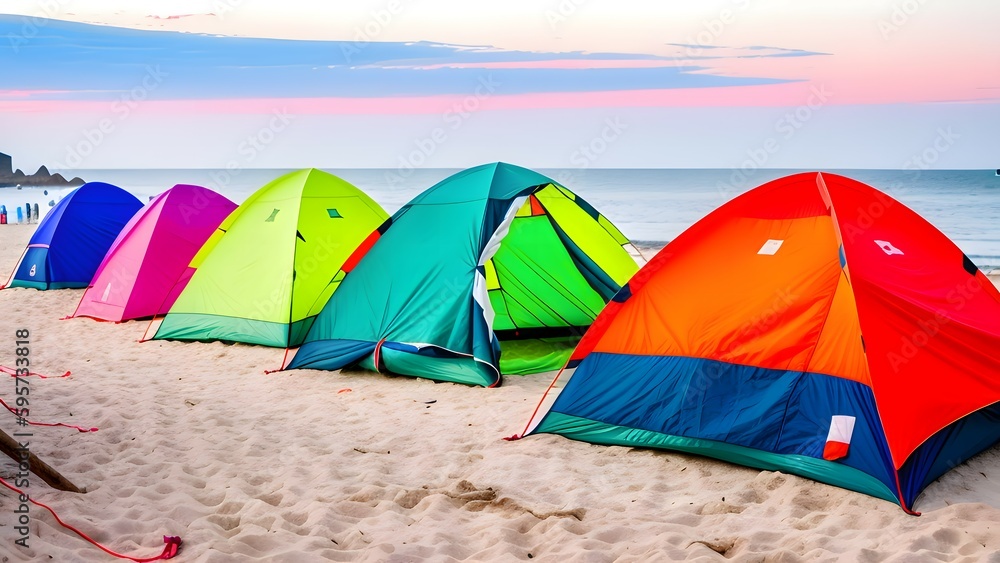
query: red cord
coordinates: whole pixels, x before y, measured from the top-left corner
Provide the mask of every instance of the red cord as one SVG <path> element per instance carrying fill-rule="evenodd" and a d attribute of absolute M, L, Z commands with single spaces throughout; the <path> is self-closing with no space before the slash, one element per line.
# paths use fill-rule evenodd
<path fill-rule="evenodd" d="M 0 366 L 0 372 L 6 373 L 14 377 L 36 376 L 42 379 L 59 378 L 63 378 L 67 377 L 71 375 L 71 371 L 66 371 L 64 374 L 56 376 L 48 376 L 33 372 L 29 372 L 26 374 L 18 374 L 16 370 L 12 368 L 5 366 Z"/>
<path fill-rule="evenodd" d="M 34 426 L 53 427 L 65 427 L 75 429 L 82 433 L 93 432 L 99 431 L 97 427 L 85 428 L 74 425 L 62 423 L 47 423 L 31 421 L 23 419 L 27 424 Z M 21 413 L 17 410 L 11 407 L 2 399 L 0 399 L 0 404 L 14 415 L 21 417 Z"/>
<path fill-rule="evenodd" d="M 538 412 L 545 401 L 548 395 L 565 370 L 569 362 L 561 368 L 547 388 L 538 404 L 535 408 L 524 429 L 520 435 L 516 434 L 502 439 L 506 441 L 514 441 L 523 438 L 527 433 Z"/>
<path fill-rule="evenodd" d="M 281 367 L 275 370 L 264 370 L 264 374 L 267 375 L 274 373 L 280 372 L 285 370 L 287 359 L 288 353 L 290 350 L 290 348 L 286 347 L 283 357 Z"/>
<path fill-rule="evenodd" d="M 61 526 L 73 532 L 88 542 L 110 555 L 118 558 L 125 559 L 138 563 L 145 563 L 154 561 L 170 559 L 177 555 L 182 541 L 179 536 L 163 536 L 165 545 L 162 553 L 158 556 L 145 558 L 138 558 L 118 553 L 105 547 L 91 538 L 86 534 L 75 527 L 64 522 L 56 513 L 53 509 L 46 505 L 31 498 L 20 490 L 11 485 L 5 480 L 0 477 L 0 484 L 20 495 L 27 497 L 29 502 L 46 510 L 50 513 Z"/>

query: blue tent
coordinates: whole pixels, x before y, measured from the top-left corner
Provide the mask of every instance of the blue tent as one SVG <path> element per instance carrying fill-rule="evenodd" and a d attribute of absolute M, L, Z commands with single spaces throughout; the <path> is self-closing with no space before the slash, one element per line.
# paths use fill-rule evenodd
<path fill-rule="evenodd" d="M 38 226 L 10 280 L 7 287 L 28 287 L 38 289 L 83 288 L 87 287 L 104 256 L 120 232 L 135 213 L 142 207 L 142 203 L 134 196 L 118 187 L 106 183 L 92 182 L 81 186 L 59 201 Z"/>

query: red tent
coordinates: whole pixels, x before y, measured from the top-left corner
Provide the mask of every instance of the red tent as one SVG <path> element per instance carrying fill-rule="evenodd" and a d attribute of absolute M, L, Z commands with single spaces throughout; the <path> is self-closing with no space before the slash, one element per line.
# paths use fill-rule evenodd
<path fill-rule="evenodd" d="M 557 396 L 552 392 L 528 427 L 534 432 L 549 432 L 595 443 L 653 447 L 693 452 L 751 466 L 790 472 L 895 501 L 907 510 L 929 482 L 1000 439 L 1000 294 L 983 273 L 940 231 L 892 197 L 851 179 L 831 174 L 806 173 L 775 180 L 734 199 L 687 230 L 633 277 L 595 321 L 570 360 L 576 368 Z"/>

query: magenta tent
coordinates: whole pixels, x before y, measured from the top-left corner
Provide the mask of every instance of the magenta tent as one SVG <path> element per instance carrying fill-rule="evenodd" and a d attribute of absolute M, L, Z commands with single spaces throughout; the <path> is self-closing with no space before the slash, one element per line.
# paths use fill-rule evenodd
<path fill-rule="evenodd" d="M 193 273 L 189 266 L 194 256 L 222 222 L 237 206 L 227 198 L 206 188 L 190 185 L 177 185 L 157 196 L 138 212 L 124 228 L 103 259 L 73 316 L 83 316 L 114 322 L 149 317 L 166 313 Z"/>

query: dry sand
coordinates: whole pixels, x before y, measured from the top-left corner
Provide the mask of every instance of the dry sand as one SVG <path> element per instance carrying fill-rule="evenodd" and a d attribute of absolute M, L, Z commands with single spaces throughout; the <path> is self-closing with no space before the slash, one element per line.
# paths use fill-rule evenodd
<path fill-rule="evenodd" d="M 33 365 L 41 372 L 73 371 L 69 379 L 32 380 L 32 418 L 101 427 L 94 435 L 58 428 L 35 428 L 30 448 L 88 491 L 85 495 L 56 492 L 34 478 L 29 490 L 63 517 L 119 551 L 142 555 L 160 553 L 162 534 L 180 534 L 185 542 L 178 561 L 412 561 L 416 560 L 653 561 L 676 559 L 771 561 L 820 560 L 899 561 L 1000 560 L 1000 456 L 995 448 L 956 468 L 928 488 L 916 504 L 923 517 L 908 516 L 895 504 L 801 478 L 673 453 L 588 445 L 548 434 L 508 443 L 500 438 L 520 431 L 551 376 L 509 377 L 502 388 L 490 390 L 359 372 L 347 374 L 301 371 L 264 375 L 281 361 L 281 350 L 239 345 L 157 342 L 137 343 L 146 323 L 108 324 L 85 319 L 57 320 L 72 311 L 82 292 L 13 289 L 0 292 L 0 364 L 12 363 L 15 328 L 30 328 Z M 14 546 L 13 494 L 0 491 L 0 561 L 99 561 L 112 560 L 58 526 L 46 512 L 32 510 L 30 550 Z M 10 272 L 31 232 L 28 227 L 0 227 L 0 271 Z M 0 412 L 0 429 L 15 432 L 14 416 Z M 14 381 L 0 385 L 0 397 L 11 400 Z M 9 480 L 15 465 L 4 459 L 0 473 Z"/>

